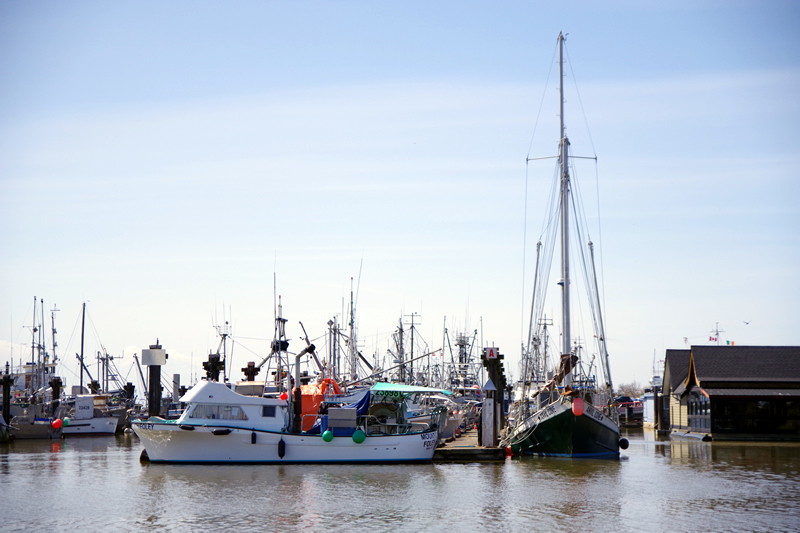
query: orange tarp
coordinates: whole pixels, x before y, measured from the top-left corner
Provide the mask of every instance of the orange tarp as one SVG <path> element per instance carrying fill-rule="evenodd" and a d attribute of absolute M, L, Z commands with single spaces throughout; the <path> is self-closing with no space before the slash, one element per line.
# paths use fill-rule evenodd
<path fill-rule="evenodd" d="M 303 418 L 302 427 L 302 431 L 307 431 L 314 425 L 315 417 L 306 415 L 314 415 L 318 414 L 320 405 L 324 399 L 324 394 L 332 392 L 336 394 L 341 394 L 341 390 L 337 383 L 330 379 L 326 379 L 319 383 L 310 384 L 301 386 L 302 399 L 301 403 Z"/>

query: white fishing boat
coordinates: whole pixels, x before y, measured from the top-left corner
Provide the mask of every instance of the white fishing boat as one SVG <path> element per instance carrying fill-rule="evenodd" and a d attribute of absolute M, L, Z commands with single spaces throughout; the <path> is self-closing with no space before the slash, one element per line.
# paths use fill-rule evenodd
<path fill-rule="evenodd" d="M 456 431 L 460 429 L 464 421 L 464 408 L 442 391 L 435 393 L 417 393 L 408 399 L 406 403 L 410 422 L 422 423 L 428 419 L 436 411 L 443 411 L 447 413 L 446 421 L 440 429 L 439 434 L 439 441 L 443 442 L 456 436 Z"/>
<path fill-rule="evenodd" d="M 65 422 L 62 428 L 62 433 L 67 436 L 84 435 L 99 435 L 108 434 L 113 435 L 117 430 L 118 418 L 106 410 L 106 395 L 89 395 L 76 395 L 75 399 L 74 408 L 69 410 L 64 418 Z"/>
<path fill-rule="evenodd" d="M 424 462 L 432 459 L 444 413 L 438 412 L 429 417 L 425 424 L 412 424 L 405 418 L 404 399 L 421 388 L 379 383 L 365 395 L 359 406 L 329 409 L 327 415 L 321 415 L 316 426 L 307 432 L 303 432 L 299 414 L 294 414 L 290 397 L 276 398 L 239 395 L 224 384 L 212 381 L 202 381 L 180 399 L 187 406 L 178 420 L 166 420 L 156 417 L 132 420 L 132 428 L 143 444 L 147 458 L 152 462 L 190 463 L 371 463 Z"/>

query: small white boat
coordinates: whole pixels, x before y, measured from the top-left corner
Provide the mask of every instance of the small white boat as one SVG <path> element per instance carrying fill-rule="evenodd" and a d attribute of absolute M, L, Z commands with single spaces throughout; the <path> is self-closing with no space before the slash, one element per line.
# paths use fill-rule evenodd
<path fill-rule="evenodd" d="M 105 406 L 105 396 L 101 395 L 76 395 L 74 409 L 67 418 L 66 422 L 62 427 L 62 432 L 65 436 L 84 435 L 113 435 L 116 430 L 118 422 L 118 417 L 112 416 L 108 413 L 96 407 L 98 403 Z"/>
<path fill-rule="evenodd" d="M 406 397 L 416 391 L 405 385 L 380 384 L 365 396 L 361 407 L 331 408 L 325 416 L 320 418 L 321 432 L 294 431 L 302 425 L 292 412 L 290 399 L 244 396 L 215 381 L 204 381 L 191 389 L 181 400 L 187 406 L 178 420 L 166 420 L 155 417 L 132 420 L 132 428 L 144 445 L 147 458 L 152 462 L 193 463 L 358 463 L 424 462 L 431 459 L 435 450 L 442 412 L 429 417 L 427 424 L 412 424 L 404 419 L 404 402 Z M 397 414 L 390 420 L 377 414 L 388 410 Z"/>
<path fill-rule="evenodd" d="M 445 394 L 439 392 L 431 394 L 417 394 L 414 402 L 409 401 L 409 417 L 412 422 L 421 422 L 428 419 L 437 408 L 446 411 L 447 415 L 446 423 L 440 428 L 439 435 L 440 442 L 443 442 L 456 436 L 456 430 L 460 428 L 464 422 L 465 412 L 464 408 Z"/>

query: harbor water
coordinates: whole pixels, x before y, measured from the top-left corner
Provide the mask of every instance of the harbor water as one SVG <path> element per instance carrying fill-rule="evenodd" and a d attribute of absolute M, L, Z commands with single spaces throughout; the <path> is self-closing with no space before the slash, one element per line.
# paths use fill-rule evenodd
<path fill-rule="evenodd" d="M 53 441 L 20 441 L 0 447 L 0 531 L 221 531 L 240 530 L 287 531 L 596 531 L 800 531 L 800 444 L 709 443 L 693 441 L 657 440 L 650 431 L 630 430 L 627 436 L 631 444 L 618 460 L 578 460 L 517 457 L 498 463 L 399 465 L 160 465 L 139 462 L 142 448 L 136 436 L 87 437 Z"/>

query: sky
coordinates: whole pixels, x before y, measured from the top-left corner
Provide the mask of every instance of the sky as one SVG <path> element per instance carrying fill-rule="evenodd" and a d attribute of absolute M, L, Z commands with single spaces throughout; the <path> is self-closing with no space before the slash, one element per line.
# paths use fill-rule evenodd
<path fill-rule="evenodd" d="M 541 231 L 555 163 L 525 160 L 558 153 L 557 35 L 566 33 L 565 118 L 573 153 L 598 159 L 577 161 L 575 181 L 594 229 L 613 382 L 646 384 L 666 350 L 710 343 L 711 332 L 738 345 L 798 345 L 800 281 L 800 7 L 795 1 L 377 2 L 299 2 L 0 2 L 0 363 L 29 361 L 34 298 L 44 301 L 47 334 L 54 305 L 61 375 L 76 385 L 82 304 L 87 308 L 86 354 L 106 349 L 127 381 L 135 381 L 134 355 L 158 340 L 170 354 L 164 374 L 180 373 L 184 384 L 203 374 L 201 362 L 219 344 L 214 326 L 230 320 L 236 344 L 230 363 L 236 380 L 245 364 L 266 357 L 274 330 L 275 296 L 280 295 L 293 352 L 304 346 L 300 321 L 318 345 L 333 317 L 343 323 L 352 288 L 355 294 L 360 348 L 383 358 L 398 322 L 414 320 L 430 350 L 441 349 L 445 334 L 478 332 L 481 346 L 499 346 L 514 378 L 529 315 L 535 243 Z M 548 316 L 561 312 L 553 301 Z"/>

